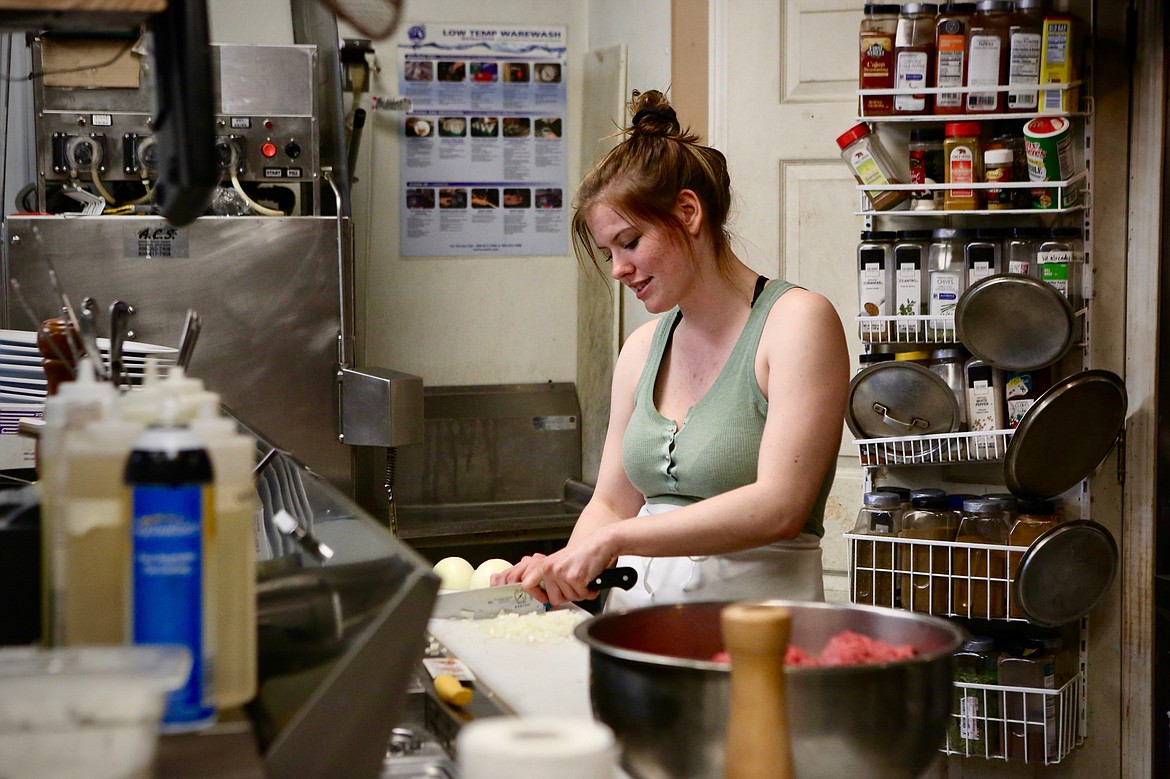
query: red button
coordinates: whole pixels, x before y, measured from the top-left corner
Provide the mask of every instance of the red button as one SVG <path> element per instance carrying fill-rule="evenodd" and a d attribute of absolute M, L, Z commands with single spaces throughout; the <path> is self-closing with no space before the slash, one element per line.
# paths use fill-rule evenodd
<path fill-rule="evenodd" d="M 262 155 L 267 158 L 273 158 L 277 152 L 277 148 L 275 144 L 270 142 L 267 142 L 262 145 L 261 150 Z"/>

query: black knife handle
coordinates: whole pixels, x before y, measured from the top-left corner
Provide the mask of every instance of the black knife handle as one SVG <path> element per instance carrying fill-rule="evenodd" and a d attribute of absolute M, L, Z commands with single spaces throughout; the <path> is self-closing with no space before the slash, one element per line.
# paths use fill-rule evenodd
<path fill-rule="evenodd" d="M 589 590 L 594 591 L 616 587 L 627 591 L 635 585 L 639 576 L 634 568 L 623 566 L 604 570 L 592 581 L 586 586 Z"/>

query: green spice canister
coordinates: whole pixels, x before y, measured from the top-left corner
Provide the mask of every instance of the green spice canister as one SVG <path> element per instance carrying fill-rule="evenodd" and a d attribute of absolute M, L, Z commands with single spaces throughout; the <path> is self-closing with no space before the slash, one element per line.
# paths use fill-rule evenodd
<path fill-rule="evenodd" d="M 1063 117 L 1039 117 L 1026 123 L 1024 127 L 1025 150 L 1028 166 L 1029 179 L 1034 182 L 1047 181 L 1064 181 L 1073 175 L 1073 152 L 1070 120 Z M 1078 197 L 1076 187 L 1066 187 L 1062 197 L 1056 189 L 1032 189 L 1032 208 L 1049 209 L 1074 205 Z"/>

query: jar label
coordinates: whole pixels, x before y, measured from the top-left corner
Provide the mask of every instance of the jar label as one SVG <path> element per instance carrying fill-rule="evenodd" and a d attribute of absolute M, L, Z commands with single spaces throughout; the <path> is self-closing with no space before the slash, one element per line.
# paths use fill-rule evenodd
<path fill-rule="evenodd" d="M 980 739 L 980 730 L 979 726 L 980 714 L 979 700 L 976 695 L 962 696 L 959 700 L 959 730 L 961 738 L 965 740 L 976 741 Z"/>
<path fill-rule="evenodd" d="M 1015 32 L 1011 38 L 1009 61 L 1009 84 L 1039 84 L 1042 36 L 1038 33 Z M 1038 104 L 1038 91 L 1014 91 L 1008 93 L 1007 99 L 1009 110 L 1024 111 L 1035 111 Z"/>
<path fill-rule="evenodd" d="M 995 35 L 972 35 L 969 40 L 967 70 L 967 83 L 968 87 L 987 86 L 999 86 L 1002 56 L 1002 42 L 1000 37 Z M 995 112 L 999 102 L 999 94 L 994 92 L 987 93 L 968 92 L 966 105 L 968 112 Z"/>
<path fill-rule="evenodd" d="M 965 56 L 966 38 L 965 34 L 939 34 L 937 46 L 936 87 L 962 87 L 963 69 Z M 936 107 L 958 109 L 962 107 L 962 92 L 947 92 L 937 94 L 935 99 Z M 962 31 L 962 23 L 947 22 L 957 27 Z"/>
<path fill-rule="evenodd" d="M 899 89 L 920 90 L 927 86 L 927 78 L 929 63 L 929 57 L 926 51 L 903 51 L 897 53 L 895 86 Z M 926 98 L 908 95 L 898 95 L 895 99 L 895 111 L 902 112 L 924 111 L 926 107 Z"/>

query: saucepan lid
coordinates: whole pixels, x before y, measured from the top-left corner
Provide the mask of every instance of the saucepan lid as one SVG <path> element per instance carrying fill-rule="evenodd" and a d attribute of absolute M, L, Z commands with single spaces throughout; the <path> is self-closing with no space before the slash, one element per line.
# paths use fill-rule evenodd
<path fill-rule="evenodd" d="M 953 432 L 958 429 L 959 419 L 958 403 L 953 391 L 940 376 L 920 365 L 905 361 L 895 361 L 872 365 L 858 372 L 851 381 L 846 421 L 849 428 L 857 438 L 879 438 Z"/>
<path fill-rule="evenodd" d="M 1059 496 L 1090 475 L 1106 457 L 1123 429 L 1127 411 L 1127 398 L 1125 386 L 1121 379 L 1110 371 L 1088 370 L 1063 379 L 1041 395 L 1024 416 L 1009 442 L 1004 461 L 1005 484 L 1012 493 L 1021 498 L 1045 499 Z"/>
<path fill-rule="evenodd" d="M 1076 333 L 1076 316 L 1067 298 L 1048 283 L 1022 274 L 1007 273 L 987 277 L 971 285 L 961 296 L 956 306 L 955 321 L 958 340 L 974 355 L 997 368 L 1021 371 L 1044 367 L 1059 361 L 1074 344 Z"/>
<path fill-rule="evenodd" d="M 1118 549 L 1112 534 L 1102 524 L 1089 520 L 1071 520 L 1057 525 L 1040 536 L 1024 554 L 1017 569 L 1013 596 L 1022 613 L 1034 624 L 1044 627 L 1057 627 L 1077 620 L 1089 613 L 1105 594 L 1115 577 L 1118 561 Z"/>

